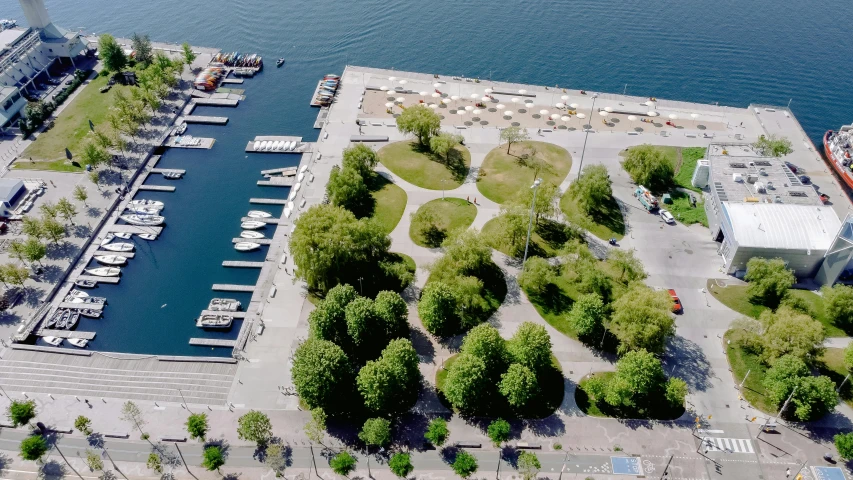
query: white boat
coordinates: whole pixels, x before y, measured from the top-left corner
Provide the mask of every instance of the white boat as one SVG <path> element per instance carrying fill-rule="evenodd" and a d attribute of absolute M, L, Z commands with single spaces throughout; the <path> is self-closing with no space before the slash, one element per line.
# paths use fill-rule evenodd
<path fill-rule="evenodd" d="M 274 141 L 269 141 L 265 149 L 266 151 L 270 151 L 272 150 L 275 143 Z"/>
<path fill-rule="evenodd" d="M 84 292 L 76 289 L 72 289 L 69 293 L 68 295 L 74 297 L 87 297 L 90 295 L 86 292 Z"/>
<path fill-rule="evenodd" d="M 304 173 L 308 169 L 308 165 L 302 165 L 299 170 L 300 173 Z"/>
<path fill-rule="evenodd" d="M 58 346 L 62 343 L 63 339 L 64 338 L 52 336 L 46 336 L 41 339 L 50 345 L 54 346 Z"/>
<path fill-rule="evenodd" d="M 248 230 L 254 230 L 259 229 L 265 227 L 266 223 L 261 221 L 253 220 L 248 220 L 250 221 L 245 221 L 241 223 L 241 228 Z"/>
<path fill-rule="evenodd" d="M 141 199 L 137 200 L 133 200 L 128 203 L 129 206 L 152 207 L 161 209 L 164 208 L 164 203 L 160 201 Z"/>
<path fill-rule="evenodd" d="M 291 201 L 289 201 L 286 207 L 291 209 L 291 211 L 294 211 L 295 209 L 294 203 Z"/>
<path fill-rule="evenodd" d="M 241 302 L 235 299 L 223 298 L 213 298 L 209 304 L 207 310 L 214 311 L 229 311 L 233 312 L 238 310 L 241 306 Z"/>
<path fill-rule="evenodd" d="M 150 233 L 142 233 L 140 234 L 136 234 L 137 236 L 138 237 L 142 239 L 151 241 L 152 240 L 156 240 L 157 236 L 157 235 Z"/>
<path fill-rule="evenodd" d="M 131 232 L 114 232 L 114 236 L 117 238 L 125 239 L 129 239 L 131 238 L 132 234 Z"/>
<path fill-rule="evenodd" d="M 248 212 L 247 216 L 253 218 L 271 218 L 272 214 L 269 213 L 264 211 L 257 210 L 253 210 Z"/>
<path fill-rule="evenodd" d="M 301 182 L 297 182 L 292 188 L 294 192 L 298 192 L 301 187 Z"/>
<path fill-rule="evenodd" d="M 182 123 L 176 127 L 175 131 L 175 135 L 182 135 L 186 132 L 187 128 L 187 124 L 186 123 Z"/>
<path fill-rule="evenodd" d="M 127 206 L 126 211 L 132 212 L 138 215 L 156 215 L 160 213 L 161 209 L 152 207 Z M 130 238 L 130 232 L 127 237 L 119 237 L 122 238 Z"/>
<path fill-rule="evenodd" d="M 239 242 L 234 245 L 235 249 L 239 251 L 251 251 L 260 248 L 260 244 L 252 242 Z"/>
<path fill-rule="evenodd" d="M 208 314 L 206 315 L 201 315 L 197 320 L 196 326 L 203 328 L 227 328 L 231 326 L 234 317 L 227 315 L 212 315 Z"/>
<path fill-rule="evenodd" d="M 79 348 L 84 348 L 88 345 L 88 341 L 87 339 L 75 338 L 69 338 L 67 342 Z"/>
<path fill-rule="evenodd" d="M 289 193 L 288 198 L 289 201 L 293 200 L 293 197 L 294 199 L 297 192 L 295 190 L 291 189 Z"/>
<path fill-rule="evenodd" d="M 83 273 L 94 276 L 107 277 L 114 277 L 119 276 L 121 271 L 120 268 L 112 267 L 97 267 L 99 268 L 86 269 Z"/>
<path fill-rule="evenodd" d="M 163 216 L 153 215 L 137 215 L 121 215 L 119 218 L 132 225 L 149 226 L 153 226 L 160 225 L 164 222 L 165 218 Z"/>
<path fill-rule="evenodd" d="M 304 178 L 305 173 L 299 173 L 297 177 L 297 181 L 301 183 Z"/>
<path fill-rule="evenodd" d="M 281 150 L 283 146 L 283 142 L 281 141 L 277 141 L 275 142 L 274 143 L 274 150 Z"/>
<path fill-rule="evenodd" d="M 271 142 L 267 141 L 263 141 L 261 145 L 261 151 L 266 151 L 268 148 Z"/>
<path fill-rule="evenodd" d="M 285 142 L 284 149 L 285 151 L 289 151 L 292 150 L 294 142 L 290 141 L 286 141 L 288 142 Z"/>
<path fill-rule="evenodd" d="M 104 238 L 105 239 L 101 240 L 101 244 L 102 246 L 107 244 L 112 241 L 115 237 L 116 236 L 112 233 L 107 233 Z"/>
<path fill-rule="evenodd" d="M 81 288 L 94 288 L 97 284 L 98 283 L 92 280 L 85 280 L 79 279 L 74 281 L 74 285 Z"/>
<path fill-rule="evenodd" d="M 80 317 L 80 313 L 79 310 L 73 310 L 66 324 L 65 328 L 68 329 L 72 329 L 77 323 Z"/>
<path fill-rule="evenodd" d="M 292 212 L 291 208 L 285 206 L 283 214 L 285 218 L 289 218 L 291 216 Z"/>
<path fill-rule="evenodd" d="M 279 143 L 278 150 L 281 151 L 283 151 L 285 148 L 286 142 L 282 141 L 280 142 Z"/>
<path fill-rule="evenodd" d="M 253 145 L 253 149 L 256 151 L 259 150 L 261 143 L 260 141 L 254 141 Z"/>
<path fill-rule="evenodd" d="M 134 245 L 131 243 L 120 242 L 118 243 L 107 244 L 101 246 L 102 249 L 115 252 L 128 252 L 134 250 Z"/>
<path fill-rule="evenodd" d="M 126 257 L 117 255 L 105 255 L 101 256 L 99 255 L 92 257 L 99 263 L 106 265 L 110 265 L 114 266 L 119 265 L 124 265 L 127 261 Z"/>
<path fill-rule="evenodd" d="M 251 230 L 245 230 L 241 232 L 240 236 L 241 238 L 254 239 L 262 239 L 266 237 L 263 233 Z"/>

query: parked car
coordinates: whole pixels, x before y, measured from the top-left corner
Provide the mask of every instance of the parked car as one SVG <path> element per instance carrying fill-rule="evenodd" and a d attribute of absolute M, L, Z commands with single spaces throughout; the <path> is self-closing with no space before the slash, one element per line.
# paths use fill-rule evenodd
<path fill-rule="evenodd" d="M 676 223 L 674 218 L 671 213 L 664 209 L 660 209 L 659 212 L 660 217 L 668 224 L 674 224 Z"/>
<path fill-rule="evenodd" d="M 795 165 L 791 163 L 786 161 L 785 164 L 792 172 L 796 174 L 799 170 L 799 168 Z"/>
<path fill-rule="evenodd" d="M 811 180 L 809 176 L 805 175 L 800 175 L 799 178 L 802 183 L 806 185 L 810 184 Z"/>
<path fill-rule="evenodd" d="M 52 85 L 59 85 L 61 84 L 61 80 L 56 78 L 51 78 L 47 80 L 47 84 L 48 83 Z"/>
<path fill-rule="evenodd" d="M 71 85 L 72 81 L 73 83 L 73 78 L 70 78 L 64 82 L 66 86 L 67 85 Z"/>
<path fill-rule="evenodd" d="M 673 301 L 672 310 L 673 313 L 679 314 L 683 313 L 683 307 L 678 296 L 677 295 L 674 289 L 668 289 L 667 291 L 671 297 Z"/>

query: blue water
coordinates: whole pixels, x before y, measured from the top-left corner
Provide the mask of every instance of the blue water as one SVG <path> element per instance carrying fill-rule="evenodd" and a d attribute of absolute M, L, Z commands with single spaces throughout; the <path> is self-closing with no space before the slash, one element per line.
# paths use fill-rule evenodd
<path fill-rule="evenodd" d="M 160 240 L 141 247 L 118 287 L 106 287 L 110 303 L 99 325 L 95 348 L 131 352 L 208 355 L 228 352 L 188 347 L 186 340 L 201 333 L 191 322 L 211 296 L 211 283 L 252 283 L 258 271 L 237 271 L 221 267 L 222 260 L 238 258 L 229 240 L 239 232 L 237 221 L 249 208 L 249 196 L 285 196 L 287 191 L 255 187 L 259 169 L 286 165 L 281 156 L 246 156 L 243 150 L 248 139 L 261 134 L 300 135 L 311 141 L 316 110 L 307 107 L 316 80 L 324 73 L 339 72 L 348 64 L 457 75 L 614 92 L 626 91 L 634 95 L 741 106 L 756 103 L 790 105 L 810 137 L 817 142 L 824 131 L 853 121 L 849 66 L 842 58 L 851 26 L 839 10 L 843 4 L 826 0 L 752 0 L 608 1 L 576 0 L 480 2 L 364 0 L 356 2 L 300 2 L 289 0 L 177 2 L 166 0 L 137 2 L 102 0 L 45 0 L 54 22 L 68 28 L 127 37 L 134 32 L 148 33 L 152 39 L 263 54 L 270 68 L 245 84 L 247 100 L 236 109 L 201 109 L 197 113 L 226 114 L 232 119 L 227 127 L 191 127 L 190 134 L 218 138 L 213 150 L 201 152 L 169 151 L 160 164 L 189 170 L 175 193 L 156 196 L 165 201 L 168 226 Z M 0 0 L 0 15 L 24 20 L 16 0 Z M 277 70 L 272 63 L 279 55 L 287 58 L 286 66 Z"/>

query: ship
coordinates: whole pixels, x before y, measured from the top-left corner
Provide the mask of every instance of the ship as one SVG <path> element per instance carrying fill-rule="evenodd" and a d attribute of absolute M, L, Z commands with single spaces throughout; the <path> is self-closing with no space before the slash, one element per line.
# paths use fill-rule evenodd
<path fill-rule="evenodd" d="M 853 151 L 853 124 L 846 126 L 842 126 L 838 132 L 830 130 L 825 133 L 823 140 L 824 152 L 828 162 L 842 180 L 849 188 L 853 189 L 853 170 L 851 170 Z"/>

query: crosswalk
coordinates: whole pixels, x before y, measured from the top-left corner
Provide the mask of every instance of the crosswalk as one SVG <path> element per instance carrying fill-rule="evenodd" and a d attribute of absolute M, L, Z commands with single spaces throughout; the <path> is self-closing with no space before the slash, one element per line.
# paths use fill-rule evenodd
<path fill-rule="evenodd" d="M 706 449 L 708 452 L 721 451 L 729 453 L 755 453 L 750 439 L 719 438 L 709 437 L 702 437 L 702 449 Z"/>

